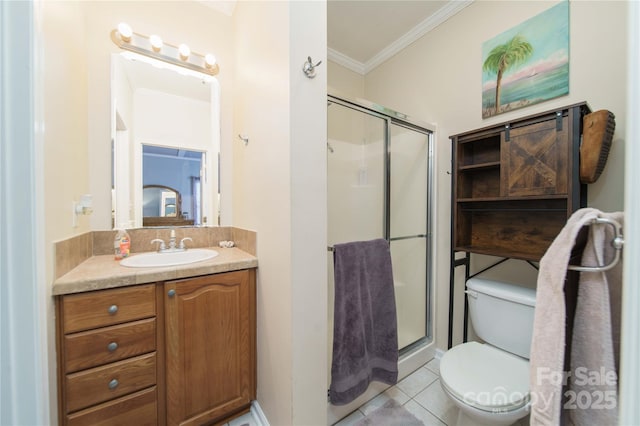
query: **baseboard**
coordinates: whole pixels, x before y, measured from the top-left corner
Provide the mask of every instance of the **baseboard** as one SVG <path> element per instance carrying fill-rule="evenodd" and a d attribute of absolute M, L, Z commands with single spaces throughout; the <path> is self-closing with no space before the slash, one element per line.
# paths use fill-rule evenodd
<path fill-rule="evenodd" d="M 442 349 L 435 349 L 434 358 L 439 360 L 439 358 L 440 360 L 446 351 L 443 351 Z"/>
<path fill-rule="evenodd" d="M 257 400 L 253 400 L 251 406 L 250 412 L 254 421 L 257 426 L 270 426 L 269 422 L 261 408 Z"/>

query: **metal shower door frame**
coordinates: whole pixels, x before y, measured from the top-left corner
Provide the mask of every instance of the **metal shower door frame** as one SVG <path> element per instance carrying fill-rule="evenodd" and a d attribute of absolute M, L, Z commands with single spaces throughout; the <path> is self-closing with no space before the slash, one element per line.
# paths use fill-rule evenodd
<path fill-rule="evenodd" d="M 328 104 L 335 104 L 379 118 L 384 121 L 384 173 L 385 177 L 383 223 L 384 237 L 389 243 L 396 241 L 414 238 L 426 238 L 426 254 L 425 258 L 426 270 L 425 284 L 427 288 L 426 295 L 426 336 L 399 351 L 401 355 L 410 352 L 417 347 L 422 345 L 425 341 L 431 341 L 433 337 L 433 325 L 432 310 L 433 292 L 432 272 L 433 256 L 433 233 L 432 229 L 433 203 L 433 168 L 434 164 L 433 151 L 435 129 L 429 124 L 417 121 L 404 114 L 365 100 L 354 100 L 339 96 L 328 94 Z M 426 234 L 395 237 L 391 237 L 390 221 L 391 215 L 391 124 L 426 135 L 428 139 L 427 158 L 426 212 Z"/>

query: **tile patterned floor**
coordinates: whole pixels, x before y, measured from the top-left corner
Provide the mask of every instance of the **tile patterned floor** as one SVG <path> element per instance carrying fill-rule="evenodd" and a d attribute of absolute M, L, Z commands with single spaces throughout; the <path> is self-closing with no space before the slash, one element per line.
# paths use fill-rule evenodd
<path fill-rule="evenodd" d="M 223 425 L 224 426 L 257 426 L 258 424 L 254 419 L 250 412 L 234 419 Z"/>
<path fill-rule="evenodd" d="M 455 426 L 457 419 L 458 409 L 442 390 L 439 377 L 439 359 L 433 359 L 397 384 L 363 405 L 357 410 L 334 425 L 337 426 L 351 426 L 385 403 L 390 399 L 393 399 L 404 407 L 427 426 L 435 425 L 440 426 Z M 529 424 L 528 416 L 518 422 L 515 426 L 524 426 Z"/>
<path fill-rule="evenodd" d="M 393 399 L 404 407 L 427 426 L 435 425 L 439 426 L 454 425 L 457 417 L 457 408 L 447 397 L 442 390 L 439 381 L 439 360 L 434 359 L 383 393 L 366 403 L 357 410 L 334 425 L 337 426 L 351 426 L 382 405 L 390 399 Z"/>
<path fill-rule="evenodd" d="M 439 359 L 433 359 L 391 388 L 366 403 L 348 416 L 338 422 L 333 426 L 351 426 L 391 399 L 402 405 L 417 418 L 423 422 L 425 426 L 455 426 L 457 418 L 458 409 L 442 390 L 439 377 Z M 231 421 L 223 426 L 258 426 L 250 412 Z M 528 415 L 513 426 L 524 426 L 529 424 Z"/>

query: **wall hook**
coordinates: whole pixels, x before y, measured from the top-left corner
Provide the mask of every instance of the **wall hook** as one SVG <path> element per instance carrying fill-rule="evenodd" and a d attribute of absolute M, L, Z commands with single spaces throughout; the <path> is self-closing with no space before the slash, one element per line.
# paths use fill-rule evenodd
<path fill-rule="evenodd" d="M 247 146 L 249 142 L 249 137 L 246 135 L 242 134 L 238 134 L 238 138 L 243 141 L 245 146 Z"/>
<path fill-rule="evenodd" d="M 303 71 L 308 78 L 314 78 L 316 74 L 315 69 L 318 66 L 323 62 L 321 61 L 320 61 L 314 65 L 310 56 L 308 56 L 307 60 L 303 65 Z"/>

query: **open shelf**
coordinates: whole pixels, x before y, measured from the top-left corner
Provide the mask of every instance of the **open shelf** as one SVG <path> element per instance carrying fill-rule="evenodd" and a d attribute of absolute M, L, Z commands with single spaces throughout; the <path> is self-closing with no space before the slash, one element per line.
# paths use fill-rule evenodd
<path fill-rule="evenodd" d="M 463 167 L 472 166 L 490 163 L 500 163 L 500 146 L 501 140 L 499 133 L 491 136 L 476 140 L 464 142 L 460 143 L 458 155 L 459 157 L 458 166 Z"/>
<path fill-rule="evenodd" d="M 515 212 L 552 211 L 560 211 L 566 213 L 568 208 L 567 197 L 541 198 L 534 198 L 530 199 L 521 197 L 517 198 L 490 197 L 478 198 L 458 199 L 456 203 L 456 209 L 459 211 L 469 211 L 473 210 L 480 211 L 508 211 Z"/>
<path fill-rule="evenodd" d="M 517 254 L 520 258 L 524 252 L 527 259 L 539 259 L 544 253 L 566 222 L 566 210 L 558 210 L 538 209 L 534 210 L 520 209 L 515 210 L 511 209 L 498 210 L 494 209 L 472 209 L 460 211 L 457 217 L 457 222 L 454 247 L 465 247 L 467 251 L 512 257 L 509 253 Z"/>
<path fill-rule="evenodd" d="M 499 162 L 501 161 L 493 161 L 495 162 L 491 162 L 475 164 L 465 166 L 461 166 L 459 167 L 459 171 L 466 172 L 471 172 L 479 170 L 482 170 L 490 168 L 499 168 L 501 163 Z"/>
<path fill-rule="evenodd" d="M 455 271 L 458 266 L 465 266 L 465 277 L 471 276 L 471 253 L 538 262 L 576 209 L 586 206 L 586 185 L 581 184 L 579 178 L 579 151 L 584 115 L 591 112 L 585 102 L 452 136 L 452 228 L 449 315 L 449 347 L 452 346 L 453 313 L 456 282 Z M 463 340 L 466 341 L 466 307 L 464 326 Z M 464 257 L 459 257 L 458 252 L 464 252 Z"/>
<path fill-rule="evenodd" d="M 542 256 L 538 253 L 520 252 L 516 252 L 512 250 L 508 250 L 502 251 L 493 247 L 486 248 L 471 246 L 456 246 L 453 250 L 479 254 L 507 258 L 522 260 L 528 261 L 539 262 Z"/>

